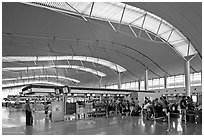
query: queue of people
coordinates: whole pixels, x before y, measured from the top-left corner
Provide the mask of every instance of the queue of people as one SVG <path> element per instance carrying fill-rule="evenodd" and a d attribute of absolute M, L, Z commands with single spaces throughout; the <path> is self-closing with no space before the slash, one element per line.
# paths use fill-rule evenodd
<path fill-rule="evenodd" d="M 143 118 L 146 118 L 147 120 L 152 119 L 163 119 L 161 120 L 166 121 L 167 119 L 167 117 L 170 111 L 168 105 L 168 101 L 167 103 L 166 97 L 161 97 L 158 99 L 157 97 L 156 99 L 151 101 L 151 100 L 146 97 L 145 98 L 142 109 L 142 114 Z"/>
<path fill-rule="evenodd" d="M 106 112 L 106 116 L 108 116 L 112 114 L 121 115 L 128 115 L 132 116 L 135 115 L 139 115 L 139 113 L 141 109 L 141 106 L 140 108 L 138 98 L 131 98 L 131 101 L 124 99 L 118 99 L 114 101 L 112 100 L 105 100 L 101 102 L 104 104 L 105 104 Z M 96 102 L 93 102 L 93 110 L 95 107 Z"/>
<path fill-rule="evenodd" d="M 164 96 L 162 96 L 162 97 L 151 100 L 146 97 L 145 98 L 144 102 L 142 106 L 142 116 L 148 120 L 151 119 L 155 120 L 160 119 L 164 120 L 162 121 L 167 121 L 168 116 L 170 116 L 170 112 L 175 112 L 179 114 L 181 113 L 181 120 L 185 125 L 186 123 L 186 117 L 187 113 L 190 113 L 196 110 L 200 110 L 198 109 L 201 108 L 197 101 L 195 104 L 190 96 L 182 96 L 182 98 L 178 100 L 178 96 L 176 96 L 176 101 L 175 99 L 173 103 L 168 102 L 166 97 Z"/>

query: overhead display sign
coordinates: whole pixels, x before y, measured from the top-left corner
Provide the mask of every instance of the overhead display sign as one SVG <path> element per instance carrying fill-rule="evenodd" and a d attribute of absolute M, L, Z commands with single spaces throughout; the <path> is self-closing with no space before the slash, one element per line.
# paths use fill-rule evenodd
<path fill-rule="evenodd" d="M 55 93 L 55 90 L 50 88 L 32 88 L 32 92 L 50 92 Z"/>
<path fill-rule="evenodd" d="M 101 94 L 129 94 L 132 92 L 124 92 L 113 90 L 115 91 L 110 91 L 110 88 L 109 91 L 99 90 L 95 90 L 91 89 L 93 90 L 89 90 L 83 89 L 84 90 L 75 89 L 71 89 L 71 93 L 88 93 Z"/>

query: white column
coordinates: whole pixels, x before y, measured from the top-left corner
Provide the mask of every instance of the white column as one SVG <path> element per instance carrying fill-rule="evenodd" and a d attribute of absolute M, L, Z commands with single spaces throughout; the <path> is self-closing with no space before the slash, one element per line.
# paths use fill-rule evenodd
<path fill-rule="evenodd" d="M 148 69 L 145 69 L 145 89 L 147 92 L 149 88 L 148 85 Z"/>
<path fill-rule="evenodd" d="M 118 89 L 121 89 L 121 73 L 119 71 L 118 76 Z"/>
<path fill-rule="evenodd" d="M 190 60 L 194 58 L 196 55 L 195 53 L 194 55 L 192 55 L 184 57 L 185 59 L 185 92 L 186 96 L 190 96 L 191 95 L 190 88 L 191 84 L 190 83 Z"/>
<path fill-rule="evenodd" d="M 186 96 L 190 96 L 191 92 L 190 94 L 190 60 L 187 60 L 185 63 L 185 92 Z"/>
<path fill-rule="evenodd" d="M 44 97 L 44 102 L 48 102 L 46 100 L 46 94 Z"/>
<path fill-rule="evenodd" d="M 100 77 L 99 82 L 99 88 L 103 87 L 102 86 L 102 78 L 104 77 Z"/>
<path fill-rule="evenodd" d="M 164 76 L 164 89 L 167 89 L 167 76 Z"/>

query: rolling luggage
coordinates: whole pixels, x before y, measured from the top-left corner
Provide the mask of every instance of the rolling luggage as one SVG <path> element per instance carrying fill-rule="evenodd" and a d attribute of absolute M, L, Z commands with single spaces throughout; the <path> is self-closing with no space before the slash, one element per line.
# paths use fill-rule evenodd
<path fill-rule="evenodd" d="M 139 116 L 139 111 L 137 111 L 133 110 L 131 114 L 131 116 Z"/>
<path fill-rule="evenodd" d="M 187 114 L 186 117 L 186 121 L 191 123 L 195 123 L 195 114 Z"/>

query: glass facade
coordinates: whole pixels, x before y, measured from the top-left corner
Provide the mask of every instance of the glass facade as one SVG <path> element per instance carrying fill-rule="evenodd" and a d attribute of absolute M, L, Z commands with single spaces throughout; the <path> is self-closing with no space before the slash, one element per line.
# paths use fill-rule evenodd
<path fill-rule="evenodd" d="M 185 76 L 183 75 L 177 75 L 175 76 L 167 77 L 167 88 L 174 88 L 185 87 Z M 155 79 L 151 79 L 149 80 L 148 81 L 149 90 L 160 89 L 164 89 L 164 78 L 159 78 Z M 202 76 L 201 72 L 196 73 L 190 74 L 191 86 L 201 86 L 202 81 L 201 80 L 201 76 Z M 139 90 L 139 88 L 138 81 L 134 81 L 132 82 L 122 83 L 121 85 L 121 89 L 132 89 Z M 145 85 L 144 81 L 140 81 L 140 90 L 145 90 Z M 106 86 L 106 88 L 108 87 L 112 87 L 110 86 Z"/>

